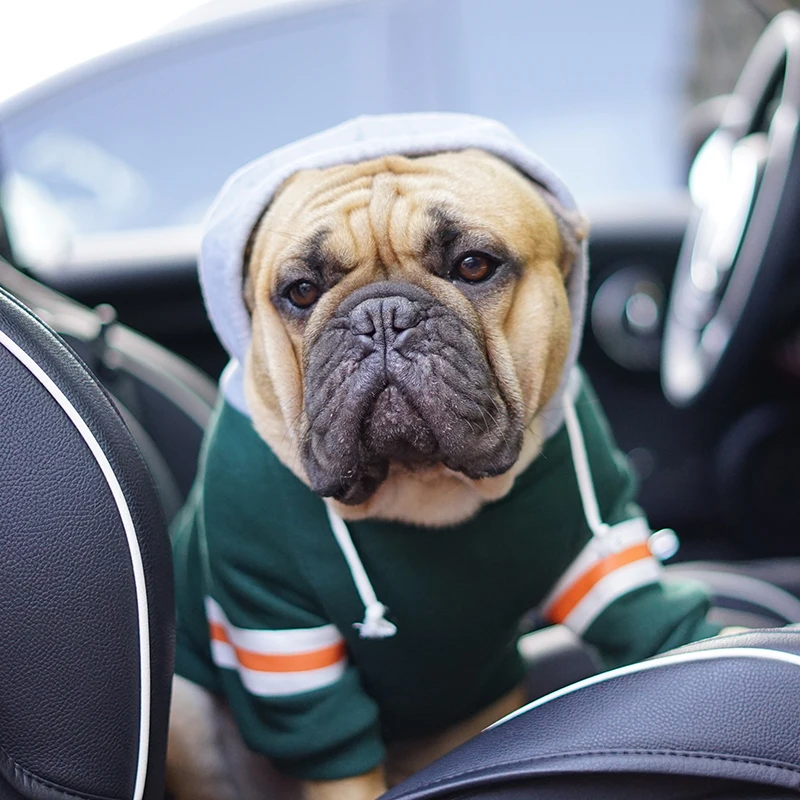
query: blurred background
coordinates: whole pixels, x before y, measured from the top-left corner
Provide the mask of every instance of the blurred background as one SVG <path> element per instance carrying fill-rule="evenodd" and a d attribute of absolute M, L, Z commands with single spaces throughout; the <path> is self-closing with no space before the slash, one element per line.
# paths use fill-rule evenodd
<path fill-rule="evenodd" d="M 684 186 L 689 159 L 718 119 L 720 105 L 712 99 L 729 91 L 751 46 L 769 19 L 791 3 L 779 0 L 608 0 L 602 3 L 567 0 L 218 0 L 202 3 L 195 0 L 77 0 L 67 3 L 30 0 L 0 6 L 0 155 L 4 177 L 1 200 L 18 261 L 44 273 L 60 272 L 99 253 L 112 253 L 120 232 L 146 231 L 151 246 L 170 229 L 169 242 L 194 240 L 198 223 L 225 178 L 240 165 L 277 146 L 358 114 L 414 110 L 456 110 L 492 116 L 506 123 L 559 172 L 589 209 L 617 202 L 667 201 Z"/>

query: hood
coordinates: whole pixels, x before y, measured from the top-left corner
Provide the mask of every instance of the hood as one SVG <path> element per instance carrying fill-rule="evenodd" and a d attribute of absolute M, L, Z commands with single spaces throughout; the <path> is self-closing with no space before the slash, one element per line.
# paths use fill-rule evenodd
<path fill-rule="evenodd" d="M 275 150 L 243 167 L 227 181 L 211 208 L 206 221 L 199 261 L 200 282 L 211 322 L 219 338 L 232 358 L 222 378 L 221 389 L 230 403 L 249 416 L 243 388 L 242 364 L 250 343 L 250 320 L 243 298 L 243 256 L 250 234 L 281 184 L 295 172 L 307 169 L 319 169 L 392 155 L 418 156 L 474 148 L 484 150 L 508 162 L 550 192 L 566 210 L 577 210 L 577 205 L 562 180 L 504 126 L 494 120 L 462 114 L 419 113 L 361 117 Z M 585 241 L 568 277 L 567 287 L 572 318 L 572 336 L 562 383 L 542 416 L 546 421 L 545 436 L 550 437 L 563 423 L 561 399 L 578 356 L 585 313 L 587 270 L 586 246 Z"/>

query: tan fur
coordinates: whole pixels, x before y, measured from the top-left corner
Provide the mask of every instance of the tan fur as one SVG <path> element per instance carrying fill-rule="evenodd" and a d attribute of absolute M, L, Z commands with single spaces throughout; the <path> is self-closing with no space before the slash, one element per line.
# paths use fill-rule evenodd
<path fill-rule="evenodd" d="M 569 342 L 570 318 L 562 269 L 565 247 L 551 202 L 526 178 L 501 160 L 480 151 L 465 151 L 412 159 L 394 156 L 356 164 L 297 173 L 285 183 L 261 222 L 253 242 L 249 273 L 253 304 L 253 343 L 246 362 L 245 392 L 256 428 L 285 465 L 307 483 L 298 450 L 302 428 L 303 346 L 347 295 L 362 285 L 387 278 L 406 280 L 421 286 L 466 319 L 473 320 L 483 335 L 490 364 L 505 396 L 514 399 L 524 411 L 526 430 L 519 460 L 510 471 L 498 477 L 472 480 L 441 467 L 412 472 L 397 466 L 369 501 L 357 506 L 334 504 L 343 519 L 381 518 L 428 525 L 449 525 L 473 516 L 482 505 L 508 493 L 516 476 L 537 456 L 541 443 L 539 412 L 558 386 Z M 431 274 L 420 264 L 419 255 L 433 223 L 428 210 L 435 206 L 449 208 L 476 231 L 486 231 L 502 240 L 525 264 L 521 280 L 500 290 L 490 305 L 478 313 L 459 288 Z M 291 263 L 312 233 L 328 229 L 326 244 L 350 270 L 340 282 L 320 299 L 304 328 L 285 321 L 273 304 L 272 297 L 284 265 Z"/>

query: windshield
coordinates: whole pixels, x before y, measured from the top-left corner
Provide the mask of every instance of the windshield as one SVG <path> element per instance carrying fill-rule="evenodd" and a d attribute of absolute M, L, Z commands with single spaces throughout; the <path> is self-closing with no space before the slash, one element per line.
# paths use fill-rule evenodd
<path fill-rule="evenodd" d="M 229 21 L 215 30 L 174 32 L 167 43 L 140 47 L 122 61 L 88 71 L 83 77 L 8 110 L 0 120 L 5 168 L 4 201 L 12 241 L 25 262 L 57 257 L 75 236 L 198 224 L 225 179 L 239 166 L 273 148 L 359 114 L 420 110 L 461 111 L 492 116 L 506 123 L 565 178 L 582 202 L 671 191 L 685 184 L 687 147 L 681 121 L 699 91 L 688 66 L 698 45 L 702 4 L 691 0 L 611 0 L 601 4 L 586 0 L 491 0 L 351 0 L 278 16 Z"/>

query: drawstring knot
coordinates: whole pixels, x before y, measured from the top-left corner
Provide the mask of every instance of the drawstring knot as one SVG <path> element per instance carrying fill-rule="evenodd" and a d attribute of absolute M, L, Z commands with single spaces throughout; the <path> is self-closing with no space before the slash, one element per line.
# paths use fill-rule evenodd
<path fill-rule="evenodd" d="M 353 623 L 353 627 L 358 630 L 361 639 L 380 639 L 392 637 L 397 631 L 396 625 L 385 618 L 388 608 L 378 600 L 344 521 L 332 508 L 330 503 L 326 502 L 326 509 L 333 534 L 345 559 L 360 598 L 365 608 L 365 614 L 362 622 Z"/>
<path fill-rule="evenodd" d="M 366 607 L 364 619 L 361 623 L 353 623 L 353 627 L 359 631 L 360 638 L 367 639 L 379 639 L 391 637 L 396 633 L 397 629 L 396 625 L 384 617 L 388 609 L 379 600 Z"/>

